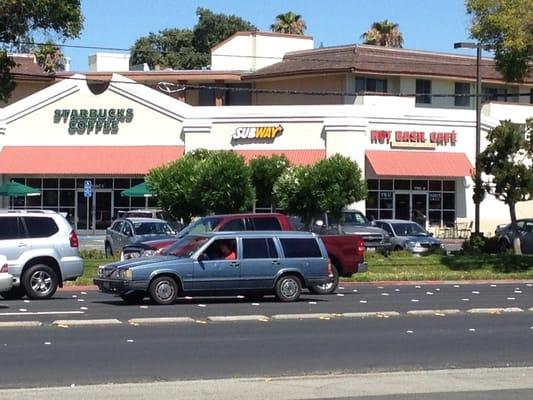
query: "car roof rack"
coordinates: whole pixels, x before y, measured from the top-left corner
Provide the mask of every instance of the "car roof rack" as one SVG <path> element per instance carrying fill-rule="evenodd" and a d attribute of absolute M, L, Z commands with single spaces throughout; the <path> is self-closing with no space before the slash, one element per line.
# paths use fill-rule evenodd
<path fill-rule="evenodd" d="M 52 210 L 36 209 L 37 210 L 27 209 L 0 209 L 0 213 L 3 214 L 26 214 L 30 213 L 45 214 L 56 214 L 57 212 Z"/>

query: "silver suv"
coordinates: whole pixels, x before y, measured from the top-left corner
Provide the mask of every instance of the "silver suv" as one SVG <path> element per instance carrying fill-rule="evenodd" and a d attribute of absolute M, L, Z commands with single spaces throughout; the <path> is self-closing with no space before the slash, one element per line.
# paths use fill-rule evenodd
<path fill-rule="evenodd" d="M 83 260 L 80 255 L 78 237 L 67 220 L 61 215 L 54 211 L 42 210 L 29 211 L 23 210 L 0 211 L 0 253 L 6 257 L 8 262 L 8 271 L 13 277 L 13 287 L 10 291 L 0 293 L 3 298 L 10 299 L 22 298 L 25 294 L 32 299 L 44 299 L 53 296 L 58 286 L 62 286 L 64 281 L 73 280 L 83 274 Z"/>

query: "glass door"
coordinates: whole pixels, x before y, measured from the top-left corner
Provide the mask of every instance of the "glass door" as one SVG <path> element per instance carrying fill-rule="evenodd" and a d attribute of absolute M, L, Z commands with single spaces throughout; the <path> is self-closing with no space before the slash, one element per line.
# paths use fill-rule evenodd
<path fill-rule="evenodd" d="M 394 218 L 397 219 L 410 220 L 410 193 L 395 193 L 395 214 Z"/>
<path fill-rule="evenodd" d="M 416 194 L 412 194 L 412 207 L 411 220 L 417 223 L 426 229 L 427 211 L 427 193 L 418 193 Z"/>
<path fill-rule="evenodd" d="M 111 225 L 112 215 L 112 191 L 102 191 L 98 190 L 94 192 L 95 199 L 94 226 L 95 230 L 102 230 L 107 228 Z"/>

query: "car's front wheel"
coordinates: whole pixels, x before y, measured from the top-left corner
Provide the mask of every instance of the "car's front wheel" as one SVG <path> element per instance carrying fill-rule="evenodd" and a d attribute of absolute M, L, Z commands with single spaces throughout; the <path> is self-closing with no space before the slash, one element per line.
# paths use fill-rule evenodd
<path fill-rule="evenodd" d="M 150 297 L 156 304 L 165 305 L 173 304 L 178 296 L 178 285 L 175 279 L 169 276 L 161 276 L 155 278 L 151 283 L 149 287 L 149 291 Z"/>
<path fill-rule="evenodd" d="M 146 296 L 146 292 L 134 291 L 136 292 L 132 292 L 125 294 L 123 294 L 120 296 L 126 304 L 137 304 L 141 303 Z"/>
<path fill-rule="evenodd" d="M 52 297 L 56 292 L 58 285 L 58 278 L 56 272 L 49 266 L 45 264 L 37 264 L 32 266 L 24 273 L 23 280 L 23 286 L 28 296 L 32 299 L 46 299 Z"/>
<path fill-rule="evenodd" d="M 293 302 L 298 300 L 301 294 L 302 289 L 300 280 L 297 276 L 293 275 L 285 275 L 278 279 L 275 288 L 275 292 L 277 297 L 279 301 L 286 302 Z"/>

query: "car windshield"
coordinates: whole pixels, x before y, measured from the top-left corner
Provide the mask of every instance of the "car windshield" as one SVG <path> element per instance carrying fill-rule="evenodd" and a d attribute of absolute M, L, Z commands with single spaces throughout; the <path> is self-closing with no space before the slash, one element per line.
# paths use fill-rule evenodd
<path fill-rule="evenodd" d="M 344 219 L 344 224 L 355 225 L 367 225 L 371 224 L 369 222 L 363 214 L 359 212 L 345 212 L 343 213 Z"/>
<path fill-rule="evenodd" d="M 427 232 L 419 225 L 415 223 L 393 223 L 391 225 L 397 236 L 414 236 L 425 237 L 429 236 Z"/>
<path fill-rule="evenodd" d="M 170 235 L 173 233 L 172 230 L 168 224 L 164 222 L 140 222 L 134 223 L 135 235 Z"/>
<path fill-rule="evenodd" d="M 179 240 L 168 248 L 161 252 L 161 254 L 178 256 L 179 257 L 189 257 L 197 251 L 201 246 L 207 242 L 209 238 L 202 236 L 189 235 L 184 238 Z"/>
<path fill-rule="evenodd" d="M 177 234 L 180 238 L 192 234 L 200 234 L 212 232 L 215 227 L 219 225 L 222 220 L 222 217 L 203 217 L 191 223 Z"/>

